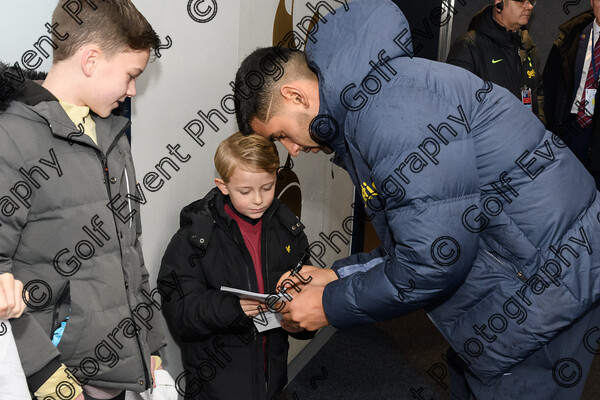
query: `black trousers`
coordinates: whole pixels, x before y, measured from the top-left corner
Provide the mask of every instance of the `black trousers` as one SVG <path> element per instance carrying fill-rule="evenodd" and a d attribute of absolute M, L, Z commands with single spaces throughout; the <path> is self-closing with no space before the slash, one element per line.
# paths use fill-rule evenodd
<path fill-rule="evenodd" d="M 589 172 L 589 167 L 591 164 L 591 147 L 592 131 L 591 124 L 582 129 L 576 121 L 576 115 L 572 115 L 567 124 L 568 128 L 564 138 L 565 142 L 569 148 L 586 168 Z M 590 171 L 595 180 L 597 190 L 600 190 L 600 173 L 596 172 Z"/>

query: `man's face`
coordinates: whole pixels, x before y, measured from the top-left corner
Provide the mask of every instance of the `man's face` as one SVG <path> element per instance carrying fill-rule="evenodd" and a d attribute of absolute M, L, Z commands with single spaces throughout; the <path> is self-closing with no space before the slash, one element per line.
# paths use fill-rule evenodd
<path fill-rule="evenodd" d="M 521 2 L 514 0 L 504 0 L 504 8 L 499 17 L 503 24 L 510 30 L 516 30 L 528 23 L 532 13 L 533 7 L 528 0 Z"/>
<path fill-rule="evenodd" d="M 146 67 L 150 55 L 150 51 L 125 51 L 117 54 L 110 58 L 103 55 L 99 55 L 92 79 L 91 91 L 86 102 L 88 107 L 98 115 L 104 118 L 109 116 L 112 110 L 118 107 L 118 102 L 122 102 L 128 97 L 134 97 L 136 93 L 135 83 Z"/>
<path fill-rule="evenodd" d="M 258 172 L 252 172 L 239 168 L 235 168 L 233 173 L 227 183 L 220 179 L 216 179 L 215 182 L 224 195 L 229 195 L 231 201 L 235 209 L 243 215 L 253 219 L 258 219 L 262 217 L 265 211 L 269 208 L 273 201 L 275 193 L 276 173 L 272 173 L 264 171 Z"/>
<path fill-rule="evenodd" d="M 597 23 L 600 24 L 600 0 L 591 0 L 591 4 Z"/>
<path fill-rule="evenodd" d="M 270 118 L 267 123 L 263 122 L 256 118 L 251 121 L 250 125 L 255 133 L 263 137 L 273 141 L 279 141 L 288 151 L 294 157 L 298 155 L 300 151 L 316 153 L 324 149 L 312 139 L 309 133 L 310 125 L 312 119 L 317 116 L 312 117 L 306 113 L 288 111 L 284 111 Z"/>

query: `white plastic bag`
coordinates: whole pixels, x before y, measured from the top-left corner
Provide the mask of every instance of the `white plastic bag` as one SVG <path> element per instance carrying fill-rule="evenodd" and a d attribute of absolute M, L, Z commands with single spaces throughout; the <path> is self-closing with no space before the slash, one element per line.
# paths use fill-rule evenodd
<path fill-rule="evenodd" d="M 30 397 L 25 377 L 12 333 L 10 322 L 4 319 L 0 319 L 0 399 L 5 400 L 10 400 L 29 399 Z"/>
<path fill-rule="evenodd" d="M 128 391 L 126 393 L 125 400 L 178 400 L 178 394 L 175 385 L 175 381 L 167 371 L 163 369 L 160 369 L 155 371 L 156 388 L 145 391 L 147 392 L 139 393 Z"/>

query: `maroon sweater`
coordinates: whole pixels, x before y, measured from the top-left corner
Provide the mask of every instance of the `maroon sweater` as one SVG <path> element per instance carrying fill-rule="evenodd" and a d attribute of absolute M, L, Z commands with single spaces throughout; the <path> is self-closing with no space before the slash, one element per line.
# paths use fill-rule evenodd
<path fill-rule="evenodd" d="M 253 224 L 244 219 L 226 203 L 224 207 L 226 213 L 236 222 L 242 234 L 246 246 L 251 256 L 253 263 L 257 280 L 259 293 L 265 293 L 262 269 L 261 248 L 262 217 L 257 223 Z M 265 356 L 264 368 L 266 372 L 266 336 L 263 335 L 263 353 Z"/>

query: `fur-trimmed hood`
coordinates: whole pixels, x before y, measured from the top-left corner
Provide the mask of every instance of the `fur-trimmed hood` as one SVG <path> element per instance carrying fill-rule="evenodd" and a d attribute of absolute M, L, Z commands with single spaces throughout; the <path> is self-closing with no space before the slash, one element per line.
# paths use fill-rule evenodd
<path fill-rule="evenodd" d="M 13 100 L 17 100 L 26 97 L 28 82 L 45 79 L 47 73 L 22 69 L 17 62 L 13 66 L 0 62 L 0 112 L 5 111 Z"/>

